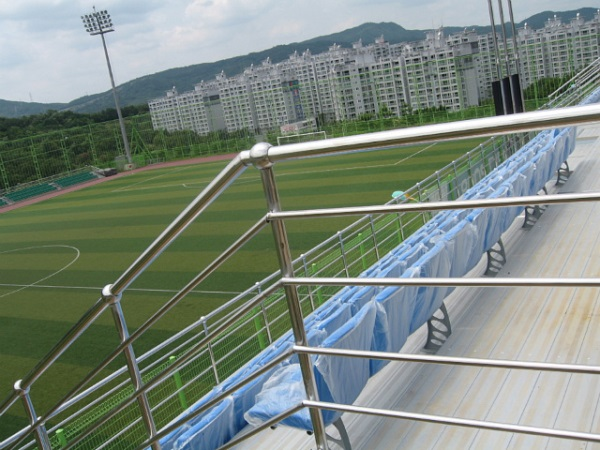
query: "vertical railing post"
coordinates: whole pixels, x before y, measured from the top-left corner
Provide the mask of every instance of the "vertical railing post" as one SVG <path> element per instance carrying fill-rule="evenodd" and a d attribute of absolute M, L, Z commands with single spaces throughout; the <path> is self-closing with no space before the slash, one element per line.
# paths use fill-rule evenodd
<path fill-rule="evenodd" d="M 359 232 L 358 234 L 359 244 L 359 248 L 361 257 L 362 267 L 365 271 L 368 267 L 368 263 L 367 263 L 365 247 L 362 233 Z"/>
<path fill-rule="evenodd" d="M 29 394 L 30 388 L 26 388 L 22 386 L 22 380 L 18 380 L 14 385 L 14 389 L 22 399 L 26 413 L 32 425 L 35 424 L 38 419 L 32 402 Z M 34 428 L 35 439 L 40 450 L 51 450 L 51 446 L 47 431 L 44 424 L 39 424 Z"/>
<path fill-rule="evenodd" d="M 417 182 L 415 186 L 416 186 L 417 194 L 417 198 L 419 202 L 423 202 L 423 193 L 420 182 Z M 421 216 L 424 226 L 428 221 L 430 217 L 431 219 L 432 213 L 425 212 L 421 212 Z M 429 218 L 426 216 L 429 215 Z"/>
<path fill-rule="evenodd" d="M 323 304 L 324 300 L 322 292 L 322 287 L 318 287 L 317 289 L 316 287 L 317 301 L 317 306 L 321 306 Z M 318 274 L 319 270 L 317 263 L 312 263 L 311 266 L 311 274 L 312 276 L 316 276 Z"/>
<path fill-rule="evenodd" d="M 347 260 L 344 245 L 342 233 L 339 230 L 337 233 L 340 246 L 340 249 L 343 263 L 345 270 L 346 275 L 349 279 L 350 275 L 350 274 Z"/>
<path fill-rule="evenodd" d="M 110 306 L 112 315 L 122 343 L 129 339 L 129 333 L 121 305 L 121 295 L 116 295 L 112 293 L 112 285 L 107 285 L 102 291 L 102 296 L 105 302 Z M 133 346 L 130 344 L 124 347 L 123 352 L 130 377 L 134 387 L 135 392 L 139 392 L 143 386 L 143 382 L 135 354 L 133 350 Z M 137 398 L 143 422 L 149 437 L 151 439 L 157 434 L 156 425 L 152 415 L 151 407 L 146 392 L 142 392 Z M 157 441 L 152 444 L 153 450 L 161 450 L 160 443 Z"/>
<path fill-rule="evenodd" d="M 271 162 L 268 158 L 268 151 L 271 146 L 265 143 L 258 143 L 249 152 L 255 166 L 260 169 L 261 178 L 269 212 L 281 212 L 281 206 Z M 293 277 L 294 275 L 291 253 L 285 224 L 280 220 L 273 220 L 271 224 L 282 277 Z M 298 295 L 297 287 L 287 284 L 284 288 L 292 325 L 296 345 L 308 346 L 308 342 Z M 314 376 L 313 367 L 310 355 L 303 353 L 298 355 L 302 375 L 307 397 L 310 400 L 318 401 L 318 393 Z M 310 408 L 310 414 L 316 443 L 319 450 L 324 450 L 328 449 L 322 412 L 316 408 Z"/>
<path fill-rule="evenodd" d="M 207 345 L 208 350 L 211 361 L 211 365 L 213 370 L 213 372 L 215 379 L 215 384 L 219 384 L 220 382 L 218 373 L 216 365 L 216 361 L 213 350 L 211 342 L 208 342 Z M 206 337 L 208 334 L 208 328 L 207 324 L 206 317 L 202 316 L 200 320 L 203 326 L 205 335 Z"/>
<path fill-rule="evenodd" d="M 398 238 L 398 244 L 400 244 L 403 242 L 403 238 L 402 235 L 403 235 L 401 227 L 400 219 L 400 214 L 396 214 L 397 220 L 394 220 L 396 230 L 396 234 Z"/>
<path fill-rule="evenodd" d="M 406 238 L 404 231 L 404 226 L 402 220 L 403 213 L 398 213 L 397 218 L 398 216 L 398 222 L 400 230 L 400 234 L 401 242 L 402 244 Z"/>
<path fill-rule="evenodd" d="M 379 261 L 380 257 L 376 235 L 376 230 L 373 217 L 372 215 L 367 216 L 369 217 L 371 232 L 374 244 L 374 247 L 376 255 L 377 261 Z"/>
<path fill-rule="evenodd" d="M 308 267 L 305 254 L 302 254 L 301 257 L 303 265 L 304 271 L 304 273 L 306 277 L 310 277 L 312 275 L 311 274 Z M 312 310 L 313 312 L 315 309 L 315 305 L 313 293 L 313 287 L 311 286 L 307 286 L 310 301 Z"/>
<path fill-rule="evenodd" d="M 263 350 L 269 346 L 270 340 L 267 336 L 263 330 L 265 327 L 268 331 L 268 327 L 266 323 L 266 313 L 264 305 L 264 302 L 261 302 L 260 306 L 255 307 L 252 311 L 253 317 L 253 322 L 257 333 L 257 337 L 260 349 Z M 257 294 L 261 294 L 261 288 L 259 283 L 254 284 L 257 286 Z"/>
<path fill-rule="evenodd" d="M 481 144 L 479 146 L 482 164 L 484 177 L 488 174 L 489 171 L 486 162 L 487 164 L 487 161 L 485 157 L 485 151 L 484 146 L 485 145 Z"/>

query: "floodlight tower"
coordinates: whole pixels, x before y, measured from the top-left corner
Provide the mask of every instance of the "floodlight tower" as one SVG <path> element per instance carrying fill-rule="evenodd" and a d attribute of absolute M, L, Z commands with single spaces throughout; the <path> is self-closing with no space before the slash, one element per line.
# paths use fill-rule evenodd
<path fill-rule="evenodd" d="M 110 15 L 106 10 L 96 11 L 95 5 L 92 13 L 81 16 L 85 29 L 91 36 L 100 35 L 101 37 L 105 55 L 111 83 L 112 91 L 124 145 L 127 160 L 130 165 L 132 164 L 132 158 L 124 122 L 121 112 L 110 61 L 104 36 L 104 34 L 114 31 L 114 29 Z"/>

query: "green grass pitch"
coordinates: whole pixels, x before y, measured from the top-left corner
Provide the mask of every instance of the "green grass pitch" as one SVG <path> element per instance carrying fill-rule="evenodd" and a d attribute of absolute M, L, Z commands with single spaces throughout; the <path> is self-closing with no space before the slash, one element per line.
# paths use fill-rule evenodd
<path fill-rule="evenodd" d="M 99 297 L 102 287 L 113 282 L 212 179 L 227 164 L 223 161 L 150 170 L 135 173 L 25 207 L 0 214 L 0 392 L 0 401 L 8 396 L 15 381 L 24 377 Z M 274 167 L 283 208 L 289 209 L 384 204 L 393 191 L 410 187 L 476 146 L 480 140 L 457 141 L 279 163 Z M 265 213 L 266 207 L 258 170 L 250 167 L 150 267 L 124 294 L 122 304 L 130 330 L 134 330 L 177 290 L 182 287 Z M 200 317 L 277 269 L 271 231 L 267 228 L 149 331 L 135 349 L 138 355 Z M 119 340 L 110 315 L 106 314 L 83 335 L 78 344 L 64 354 L 32 390 L 32 399 L 39 414 L 59 398 L 115 347 Z M 289 222 L 288 229 L 294 258 L 355 220 L 347 218 Z M 24 410 L 19 403 L 0 420 L 0 441 L 26 425 Z"/>

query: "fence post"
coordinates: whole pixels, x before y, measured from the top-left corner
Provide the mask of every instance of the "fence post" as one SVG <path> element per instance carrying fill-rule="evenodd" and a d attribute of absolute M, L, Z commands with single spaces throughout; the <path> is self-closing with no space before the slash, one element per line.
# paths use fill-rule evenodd
<path fill-rule="evenodd" d="M 181 376 L 178 370 L 173 373 L 173 377 L 178 394 L 179 401 L 181 406 L 183 410 L 188 410 L 188 405 L 184 390 L 183 389 L 183 384 Z M 176 356 L 169 356 L 169 363 L 171 364 L 176 360 Z"/>
<path fill-rule="evenodd" d="M 321 289 L 321 287 L 317 287 L 319 288 L 316 288 L 317 300 L 317 306 L 319 306 L 323 304 L 323 299 Z M 317 263 L 313 263 L 311 266 L 312 276 L 316 275 L 318 272 L 318 267 Z"/>
<path fill-rule="evenodd" d="M 61 449 L 66 447 L 68 443 L 64 432 L 64 429 L 60 428 L 56 430 L 55 434 L 59 443 Z"/>

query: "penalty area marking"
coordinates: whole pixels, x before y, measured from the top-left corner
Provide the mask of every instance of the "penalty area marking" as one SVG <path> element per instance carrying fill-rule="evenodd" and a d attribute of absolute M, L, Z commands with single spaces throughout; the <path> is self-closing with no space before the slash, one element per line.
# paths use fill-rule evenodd
<path fill-rule="evenodd" d="M 33 287 L 46 280 L 64 271 L 78 260 L 80 256 L 80 252 L 79 249 L 73 246 L 65 245 L 45 245 L 41 246 L 34 246 L 21 248 L 0 252 L 0 254 L 4 254 L 13 253 L 30 250 L 50 248 L 65 248 L 69 249 L 74 250 L 76 254 L 73 260 L 58 270 L 45 277 L 42 278 L 30 284 L 24 285 L 0 285 L 1 286 L 11 286 L 19 288 L 10 292 L 0 295 L 0 298 L 6 297 L 8 296 L 24 290 L 28 288 Z"/>

